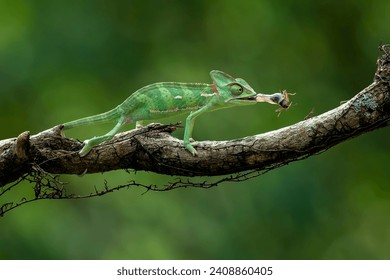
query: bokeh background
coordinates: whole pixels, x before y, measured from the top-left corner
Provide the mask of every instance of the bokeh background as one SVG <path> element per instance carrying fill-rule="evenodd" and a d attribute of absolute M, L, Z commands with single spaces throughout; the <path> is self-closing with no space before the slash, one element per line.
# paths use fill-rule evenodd
<path fill-rule="evenodd" d="M 36 133 L 60 123 L 106 111 L 121 103 L 128 95 L 145 85 L 161 81 L 210 82 L 209 70 L 218 69 L 246 80 L 259 92 L 270 93 L 285 89 L 297 93 L 292 99 L 294 105 L 278 117 L 274 106 L 263 104 L 208 113 L 198 117 L 194 130 L 194 138 L 198 140 L 218 140 L 239 138 L 283 127 L 302 120 L 312 109 L 316 115 L 338 106 L 341 101 L 347 100 L 372 82 L 380 43 L 390 43 L 390 1 L 338 1 L 255 0 L 151 1 L 98 1 L 0 0 L 0 139 L 11 138 L 27 130 Z M 341 144 L 322 154 L 272 171 L 260 177 L 241 183 L 227 183 L 212 189 L 184 189 L 160 193 L 144 193 L 144 189 L 129 189 L 92 199 L 34 202 L 13 210 L 0 219 L 0 259 L 390 259 L 390 244 L 389 129 L 385 128 Z M 82 193 L 104 185 L 104 179 L 114 186 L 133 179 L 146 184 L 158 184 L 174 179 L 152 173 L 140 172 L 133 174 L 118 171 L 104 174 L 61 177 L 71 191 Z M 89 126 L 67 132 L 67 136 L 82 139 L 105 133 L 111 126 Z M 0 199 L 0 203 L 32 194 L 31 185 L 21 184 L 17 190 Z M 166 120 L 162 122 L 184 121 L 182 117 Z M 182 138 L 182 129 L 174 135 Z"/>

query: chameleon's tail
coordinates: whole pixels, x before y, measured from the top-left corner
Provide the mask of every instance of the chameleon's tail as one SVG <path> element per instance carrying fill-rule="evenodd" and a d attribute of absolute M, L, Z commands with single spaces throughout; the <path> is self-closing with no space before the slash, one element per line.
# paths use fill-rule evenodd
<path fill-rule="evenodd" d="M 115 121 L 118 117 L 118 113 L 116 109 L 115 107 L 115 109 L 96 115 L 83 118 L 69 122 L 62 124 L 64 125 L 64 129 L 69 129 L 80 126 L 85 125 L 92 124 L 105 123 Z"/>

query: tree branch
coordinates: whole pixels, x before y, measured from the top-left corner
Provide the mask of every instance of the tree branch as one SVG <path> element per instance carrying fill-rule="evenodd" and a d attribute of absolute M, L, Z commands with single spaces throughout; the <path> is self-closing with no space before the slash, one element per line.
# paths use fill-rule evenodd
<path fill-rule="evenodd" d="M 210 176 L 231 174 L 249 170 L 266 170 L 320 153 L 341 142 L 390 124 L 390 47 L 386 45 L 381 47 L 384 54 L 378 59 L 374 82 L 357 94 L 352 99 L 336 108 L 320 115 L 274 131 L 229 141 L 205 141 L 192 143 L 199 155 L 195 158 L 184 149 L 183 142 L 169 135 L 177 128 L 177 125 L 152 124 L 143 128 L 122 133 L 110 140 L 96 147 L 86 157 L 79 157 L 78 152 L 82 146 L 81 142 L 63 137 L 61 133 L 62 126 L 60 125 L 32 136 L 25 131 L 16 138 L 0 140 L 0 187 L 16 180 L 31 172 L 37 166 L 49 174 L 79 174 L 103 172 L 119 169 L 145 170 L 163 174 L 189 176 Z"/>

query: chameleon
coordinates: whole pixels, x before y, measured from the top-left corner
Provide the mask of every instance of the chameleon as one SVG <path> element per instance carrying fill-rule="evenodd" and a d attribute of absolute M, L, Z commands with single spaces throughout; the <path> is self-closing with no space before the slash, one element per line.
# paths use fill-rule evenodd
<path fill-rule="evenodd" d="M 254 104 L 260 102 L 265 102 L 279 105 L 283 108 L 287 109 L 289 105 L 287 92 L 270 94 L 256 93 L 252 87 L 244 80 L 240 78 L 235 78 L 221 71 L 216 70 L 212 70 L 210 74 L 213 84 L 197 83 L 161 82 L 145 86 L 131 94 L 125 101 L 113 109 L 104 113 L 75 120 L 63 124 L 63 129 L 65 130 L 84 125 L 111 122 L 116 122 L 115 126 L 107 134 L 100 136 L 96 136 L 83 142 L 84 146 L 79 152 L 82 157 L 88 154 L 93 147 L 101 143 L 112 139 L 118 132 L 122 126 L 128 123 L 136 123 L 136 128 L 142 127 L 142 121 L 158 119 L 190 112 L 185 122 L 184 139 L 183 137 L 184 146 L 194 157 L 198 153 L 191 143 L 191 135 L 196 117 L 205 112 L 210 111 L 237 106 Z"/>

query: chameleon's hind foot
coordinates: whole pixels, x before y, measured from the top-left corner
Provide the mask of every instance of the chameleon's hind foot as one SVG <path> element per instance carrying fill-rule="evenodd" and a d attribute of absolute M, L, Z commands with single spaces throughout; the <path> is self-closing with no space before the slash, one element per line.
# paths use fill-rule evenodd
<path fill-rule="evenodd" d="M 86 140 L 83 142 L 84 144 L 83 148 L 79 151 L 79 153 L 80 157 L 84 157 L 85 156 L 91 151 L 92 147 L 89 143 L 90 141 L 91 140 Z"/>
<path fill-rule="evenodd" d="M 136 121 L 136 127 L 135 125 L 136 129 L 138 129 L 145 127 L 144 126 L 142 121 Z"/>

